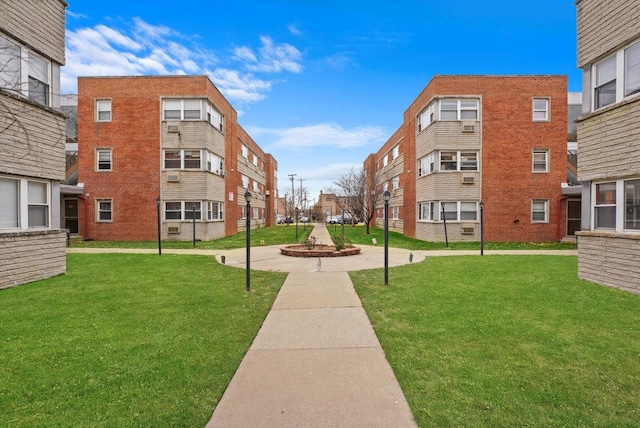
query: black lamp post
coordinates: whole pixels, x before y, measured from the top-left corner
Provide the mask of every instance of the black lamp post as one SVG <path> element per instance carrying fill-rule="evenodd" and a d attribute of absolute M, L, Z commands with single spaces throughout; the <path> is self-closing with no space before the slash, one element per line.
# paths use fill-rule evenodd
<path fill-rule="evenodd" d="M 484 250 L 484 237 L 483 216 L 483 211 L 484 203 L 482 200 L 479 202 L 480 212 L 480 252 L 481 256 L 483 256 Z"/>
<path fill-rule="evenodd" d="M 158 245 L 158 250 L 160 256 L 162 254 L 161 233 L 161 200 L 159 196 L 156 200 L 157 206 L 157 223 Z"/>
<path fill-rule="evenodd" d="M 388 190 L 383 193 L 384 205 L 384 285 L 388 285 L 388 208 L 390 197 L 390 193 Z"/>
<path fill-rule="evenodd" d="M 448 248 L 448 240 L 447 227 L 445 211 L 445 204 L 443 201 L 441 204 L 441 213 L 444 226 L 445 240 L 446 248 Z"/>
<path fill-rule="evenodd" d="M 246 202 L 246 264 L 246 291 L 249 292 L 250 290 L 250 208 L 250 204 L 252 197 L 251 192 L 247 189 L 244 195 Z"/>

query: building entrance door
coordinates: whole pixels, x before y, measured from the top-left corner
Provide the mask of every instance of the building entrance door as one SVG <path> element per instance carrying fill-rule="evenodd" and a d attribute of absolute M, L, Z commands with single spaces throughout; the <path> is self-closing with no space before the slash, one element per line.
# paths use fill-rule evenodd
<path fill-rule="evenodd" d="M 581 200 L 577 199 L 567 199 L 567 236 L 575 236 L 575 232 L 581 230 Z"/>
<path fill-rule="evenodd" d="M 70 234 L 79 234 L 78 208 L 78 198 L 70 198 L 68 199 L 64 199 L 64 218 L 65 228 L 70 230 Z"/>

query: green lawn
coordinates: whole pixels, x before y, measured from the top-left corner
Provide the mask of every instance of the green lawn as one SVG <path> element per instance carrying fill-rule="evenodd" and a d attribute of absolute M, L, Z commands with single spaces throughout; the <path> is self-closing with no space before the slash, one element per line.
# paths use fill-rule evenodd
<path fill-rule="evenodd" d="M 580 280 L 576 276 L 577 262 L 575 257 L 527 256 L 429 257 L 422 263 L 391 269 L 389 273 L 389 286 L 383 286 L 383 270 L 352 272 L 351 277 L 390 362 L 407 397 L 419 426 L 593 426 L 638 427 L 640 417 L 640 296 Z"/>
<path fill-rule="evenodd" d="M 546 243 L 524 242 L 485 242 L 484 246 L 485 250 L 514 250 L 525 249 L 529 250 L 544 249 L 576 249 L 576 245 L 570 243 L 552 242 Z M 379 228 L 370 228 L 370 234 L 366 235 L 366 228 L 361 224 L 355 226 L 347 225 L 344 226 L 344 236 L 356 245 L 372 245 L 372 239 L 376 239 L 378 247 L 384 245 L 384 230 Z M 445 242 L 436 242 L 424 241 L 407 237 L 397 232 L 389 231 L 389 247 L 402 248 L 412 250 L 441 250 L 446 248 Z M 480 246 L 479 242 L 449 242 L 449 248 L 456 250 L 479 250 Z M 338 235 L 342 234 L 342 225 L 326 225 L 331 235 Z"/>
<path fill-rule="evenodd" d="M 21 427 L 46 426 L 98 426 L 110 427 L 143 426 L 156 427 L 175 426 L 204 427 L 256 334 L 285 278 L 283 273 L 252 272 L 252 292 L 245 293 L 245 270 L 219 265 L 212 257 L 196 256 L 102 254 L 98 255 L 70 254 L 68 258 L 68 274 L 59 277 L 0 291 L 0 426 Z"/>
<path fill-rule="evenodd" d="M 304 240 L 310 233 L 313 226 L 305 225 L 299 222 L 297 233 L 298 238 L 296 240 L 296 228 L 295 224 L 281 225 L 274 227 L 263 227 L 250 230 L 251 246 L 270 245 L 277 245 L 298 243 Z M 130 242 L 118 241 L 85 241 L 77 239 L 71 239 L 71 247 L 78 248 L 146 248 L 148 249 L 157 248 L 158 244 L 157 241 L 134 241 Z M 246 243 L 246 235 L 244 231 L 234 235 L 210 241 L 196 241 L 196 248 L 203 249 L 232 249 L 245 247 Z M 193 241 L 163 241 L 162 244 L 163 249 L 186 249 L 193 248 Z"/>

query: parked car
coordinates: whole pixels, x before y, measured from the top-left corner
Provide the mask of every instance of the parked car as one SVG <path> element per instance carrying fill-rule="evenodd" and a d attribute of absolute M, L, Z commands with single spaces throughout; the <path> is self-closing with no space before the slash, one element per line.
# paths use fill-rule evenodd
<path fill-rule="evenodd" d="M 293 223 L 293 218 L 291 217 L 285 217 L 282 215 L 277 215 L 276 218 L 276 223 L 279 224 L 289 224 Z"/>
<path fill-rule="evenodd" d="M 326 223 L 329 224 L 337 224 L 339 221 L 337 216 L 328 216 L 326 220 Z"/>
<path fill-rule="evenodd" d="M 300 218 L 300 222 L 304 223 L 308 223 L 309 222 L 309 218 L 306 216 L 304 216 Z"/>

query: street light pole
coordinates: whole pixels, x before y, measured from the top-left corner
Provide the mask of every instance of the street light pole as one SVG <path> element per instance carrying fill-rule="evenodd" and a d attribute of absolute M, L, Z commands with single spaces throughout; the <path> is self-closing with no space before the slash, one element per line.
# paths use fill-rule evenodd
<path fill-rule="evenodd" d="M 479 202 L 480 210 L 480 255 L 483 256 L 484 252 L 484 238 L 483 217 L 483 213 L 484 203 L 482 200 Z"/>
<path fill-rule="evenodd" d="M 388 208 L 390 197 L 390 192 L 386 190 L 383 194 L 384 204 L 384 285 L 388 285 L 388 224 L 389 226 L 388 219 Z"/>
<path fill-rule="evenodd" d="M 158 254 L 161 255 L 162 253 L 161 232 L 161 200 L 159 196 L 156 200 L 157 206 L 157 222 L 158 244 Z"/>
<path fill-rule="evenodd" d="M 246 202 L 246 257 L 246 291 L 249 292 L 250 290 L 250 208 L 250 204 L 252 197 L 251 192 L 247 189 L 244 195 Z"/>
<path fill-rule="evenodd" d="M 445 240 L 446 248 L 448 248 L 449 247 L 448 242 L 447 225 L 446 220 L 445 209 L 445 205 L 443 201 L 441 204 L 441 210 L 442 218 L 444 226 Z"/>

